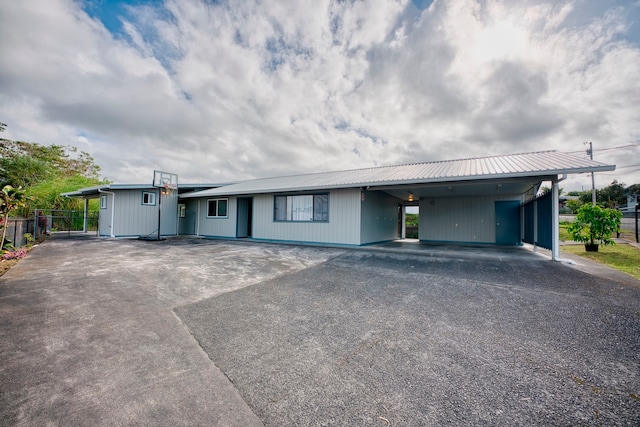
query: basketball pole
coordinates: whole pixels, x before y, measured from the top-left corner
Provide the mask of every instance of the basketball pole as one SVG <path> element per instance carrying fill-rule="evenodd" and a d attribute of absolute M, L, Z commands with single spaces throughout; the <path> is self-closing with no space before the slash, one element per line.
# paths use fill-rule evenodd
<path fill-rule="evenodd" d="M 162 188 L 158 188 L 158 226 L 157 237 L 157 241 L 161 241 L 161 234 L 160 230 L 161 224 L 161 208 L 162 192 Z"/>
<path fill-rule="evenodd" d="M 154 177 L 152 186 L 158 188 L 157 199 L 158 213 L 157 236 L 158 241 L 162 240 L 161 237 L 161 210 L 162 194 L 168 194 L 177 189 L 178 175 L 157 170 L 154 170 Z"/>

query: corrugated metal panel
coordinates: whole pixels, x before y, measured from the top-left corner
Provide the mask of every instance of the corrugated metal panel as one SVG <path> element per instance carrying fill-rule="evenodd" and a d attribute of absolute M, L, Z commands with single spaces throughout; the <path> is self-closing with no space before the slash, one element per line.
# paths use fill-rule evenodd
<path fill-rule="evenodd" d="M 544 151 L 511 155 L 435 162 L 371 168 L 290 176 L 251 180 L 219 188 L 183 195 L 183 197 L 203 197 L 213 195 L 248 194 L 305 190 L 370 186 L 412 184 L 448 181 L 460 181 L 478 179 L 503 178 L 591 172 L 615 170 L 615 166 L 605 164 L 555 151 Z"/>

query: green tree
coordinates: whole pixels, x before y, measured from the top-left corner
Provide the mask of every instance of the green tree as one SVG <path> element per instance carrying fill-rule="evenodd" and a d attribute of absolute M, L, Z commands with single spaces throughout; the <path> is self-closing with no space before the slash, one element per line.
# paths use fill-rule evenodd
<path fill-rule="evenodd" d="M 572 214 L 576 214 L 580 208 L 584 204 L 579 200 L 568 200 L 566 204 L 567 208 L 570 210 Z"/>
<path fill-rule="evenodd" d="M 599 196 L 599 202 L 608 207 L 613 208 L 621 206 L 626 205 L 625 185 L 615 180 L 609 185 L 598 192 L 597 196 Z"/>
<path fill-rule="evenodd" d="M 552 187 L 542 186 L 540 189 L 540 190 L 544 196 L 545 195 L 550 194 L 552 191 Z M 558 193 L 560 195 L 562 195 L 564 191 L 564 189 L 563 188 L 559 188 Z"/>
<path fill-rule="evenodd" d="M 632 194 L 637 194 L 640 190 L 640 184 L 634 184 L 625 188 L 624 184 L 615 180 L 608 186 L 601 189 L 596 189 L 596 202 L 601 205 L 611 207 L 609 208 L 614 208 L 626 205 L 627 201 L 627 195 Z M 582 204 L 591 203 L 592 201 L 592 192 L 590 191 L 574 192 L 570 195 L 578 195 Z"/>
<path fill-rule="evenodd" d="M 2 235 L 0 243 L 0 249 L 4 248 L 4 244 L 6 239 L 7 224 L 8 218 L 11 212 L 25 205 L 27 201 L 27 196 L 21 187 L 15 188 L 10 185 L 5 185 L 0 192 L 0 213 L 2 216 Z"/>
<path fill-rule="evenodd" d="M 23 187 L 30 200 L 17 212 L 24 216 L 30 216 L 36 208 L 47 209 L 81 209 L 81 201 L 77 199 L 65 199 L 60 196 L 61 192 L 72 191 L 85 187 L 96 185 L 107 182 L 99 178 L 100 167 L 95 164 L 94 160 L 87 152 L 79 151 L 76 147 L 55 145 L 45 146 L 35 143 L 0 139 L 0 184 L 5 185 L 10 185 L 14 187 Z"/>

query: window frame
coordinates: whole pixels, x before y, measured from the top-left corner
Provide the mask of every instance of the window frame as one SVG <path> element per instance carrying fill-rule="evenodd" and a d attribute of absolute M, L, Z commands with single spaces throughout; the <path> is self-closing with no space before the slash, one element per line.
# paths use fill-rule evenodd
<path fill-rule="evenodd" d="M 156 200 L 157 196 L 156 192 L 150 191 L 142 191 L 141 200 L 141 204 L 145 206 L 156 206 Z M 146 203 L 145 201 L 145 196 L 149 196 L 148 199 L 149 199 Z"/>
<path fill-rule="evenodd" d="M 222 219 L 229 218 L 229 198 L 213 198 L 211 199 L 207 199 L 206 214 L 206 218 L 217 219 Z M 225 214 L 220 216 L 220 204 L 221 200 L 225 202 Z M 211 211 L 211 203 L 216 202 L 215 215 L 210 215 Z"/>
<path fill-rule="evenodd" d="M 100 209 L 102 209 L 103 210 L 108 208 L 108 198 L 107 194 L 101 194 L 100 197 Z"/>
<path fill-rule="evenodd" d="M 328 223 L 330 220 L 329 212 L 330 198 L 330 192 L 315 192 L 313 193 L 285 194 L 277 194 L 273 196 L 273 222 L 284 223 Z M 295 197 L 301 199 L 307 197 L 313 197 L 310 208 L 311 214 L 311 219 L 307 220 L 301 219 L 293 219 L 294 215 L 293 210 L 290 210 L 289 204 L 291 201 L 291 207 L 295 206 Z M 284 198 L 284 219 L 280 218 L 283 215 L 278 215 L 278 209 L 282 209 L 282 201 Z M 326 200 L 324 209 L 316 204 L 324 199 Z"/>

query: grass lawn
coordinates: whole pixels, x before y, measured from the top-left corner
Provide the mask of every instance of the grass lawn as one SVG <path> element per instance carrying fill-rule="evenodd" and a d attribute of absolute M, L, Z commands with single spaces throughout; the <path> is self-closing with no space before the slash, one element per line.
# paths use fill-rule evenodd
<path fill-rule="evenodd" d="M 600 245 L 598 252 L 586 252 L 583 244 L 577 245 L 564 245 L 560 250 L 590 259 L 626 273 L 640 280 L 640 249 L 634 247 L 626 244 L 619 244 L 607 246 Z M 559 237 L 561 241 L 572 241 L 567 231 L 568 224 L 560 223 Z"/>

